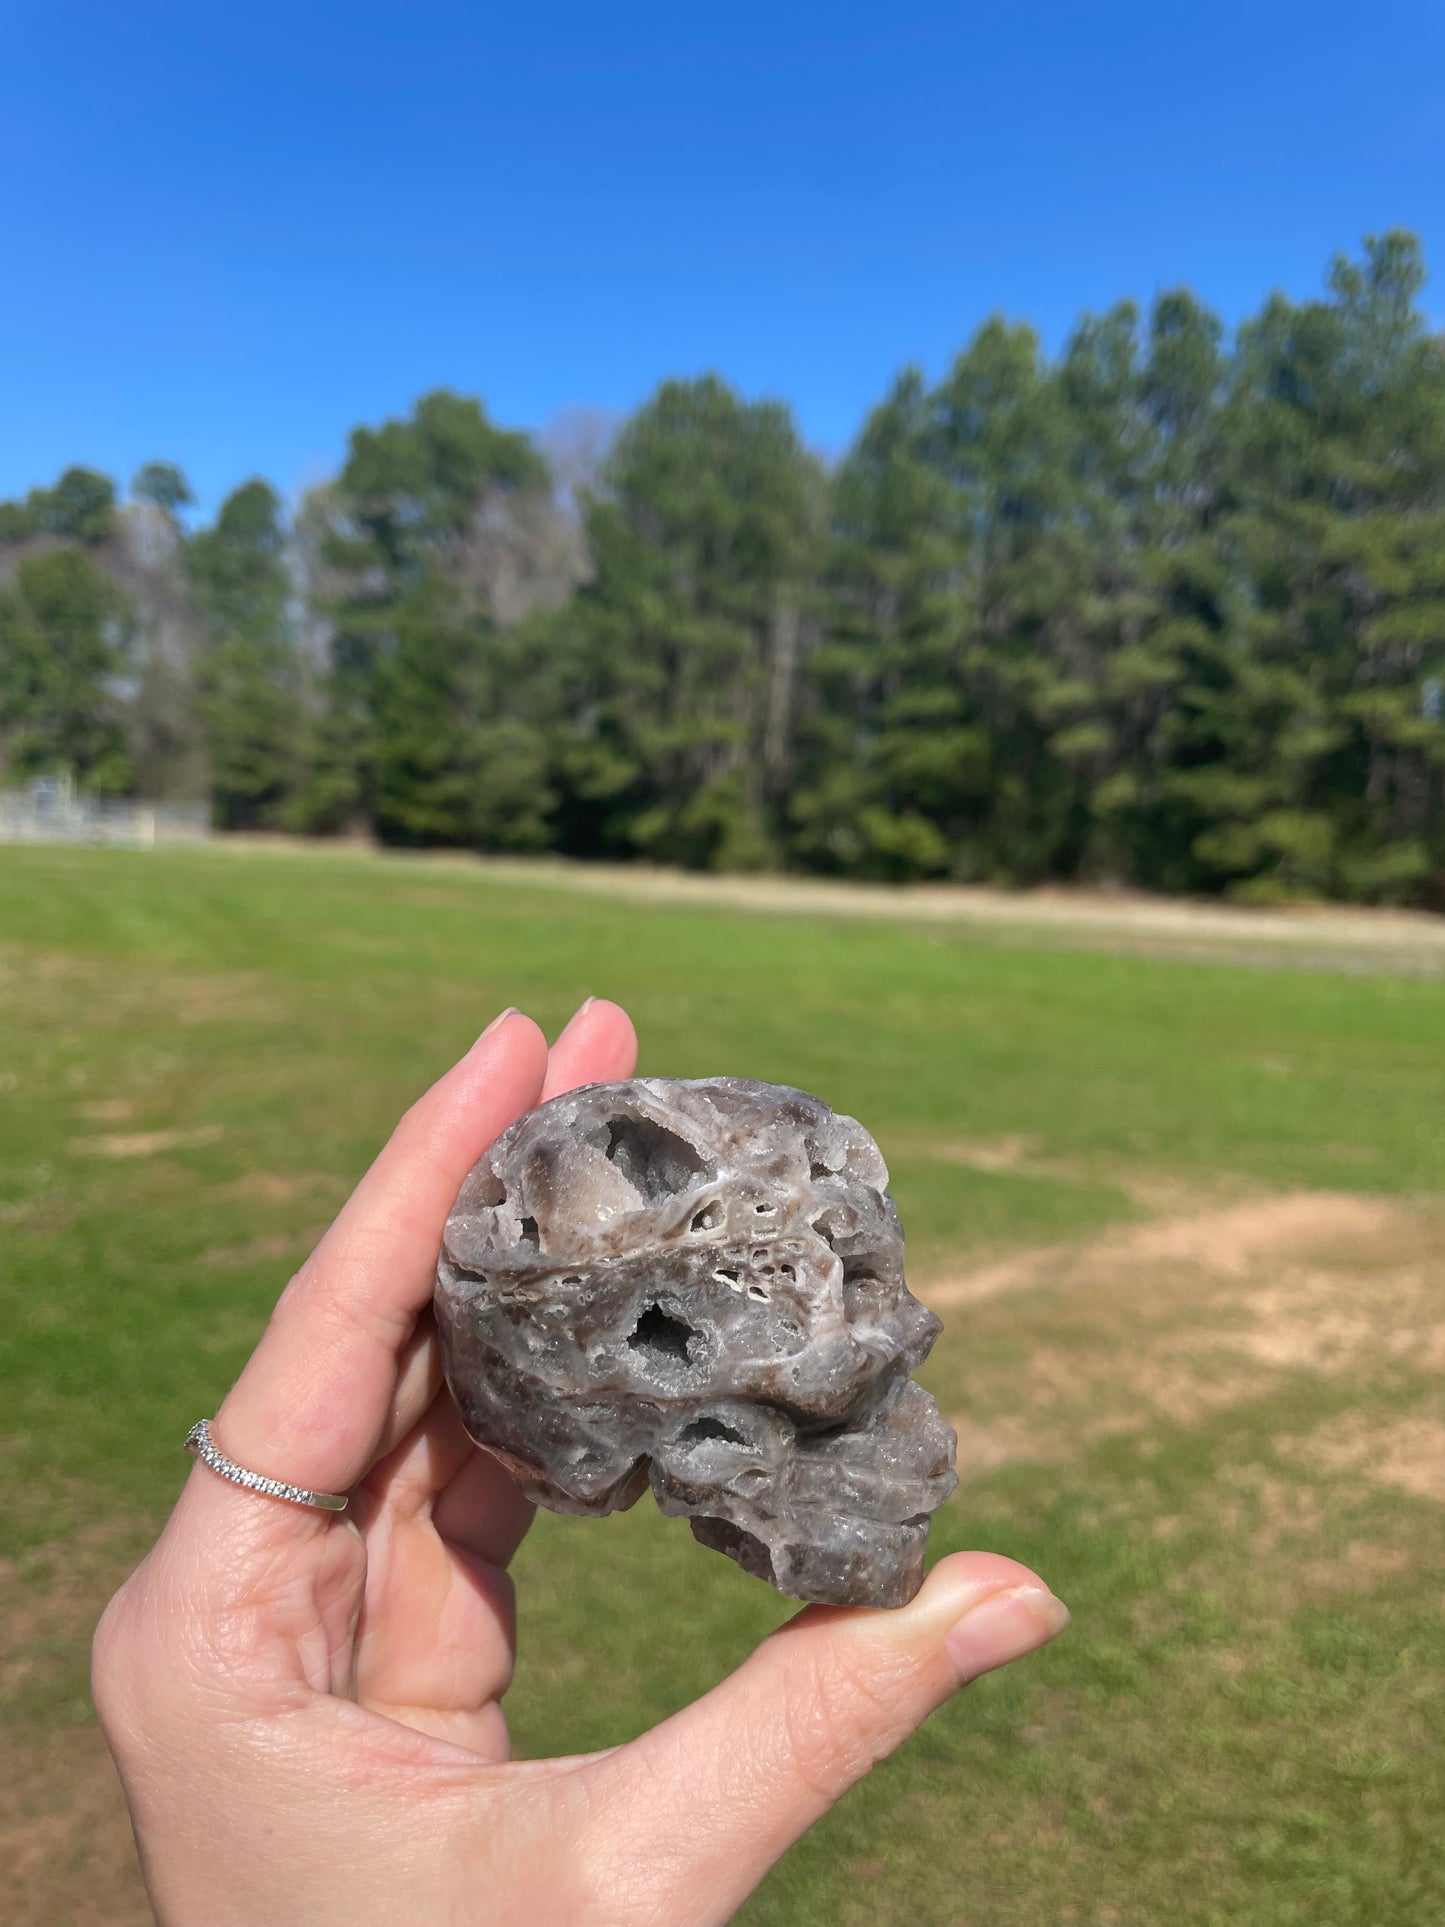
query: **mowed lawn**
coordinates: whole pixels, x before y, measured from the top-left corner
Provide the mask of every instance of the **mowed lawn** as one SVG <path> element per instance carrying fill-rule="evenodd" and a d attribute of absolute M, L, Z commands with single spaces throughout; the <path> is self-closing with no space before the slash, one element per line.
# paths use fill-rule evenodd
<path fill-rule="evenodd" d="M 403 1107 L 508 1002 L 555 1029 L 587 993 L 615 996 L 635 1013 L 648 1073 L 752 1075 L 805 1086 L 869 1125 L 892 1163 L 918 1287 L 946 1320 L 924 1377 L 961 1430 L 961 1488 L 934 1526 L 933 1551 L 989 1546 L 1035 1564 L 1075 1612 L 1058 1645 L 959 1697 L 786 1860 L 742 1917 L 756 1927 L 1053 1927 L 1053 1923 L 1408 1924 L 1445 1920 L 1445 980 L 1246 966 L 1046 948 L 1024 934 L 623 904 L 438 864 L 311 853 L 0 851 L 0 1691 L 0 1881 L 17 1924 L 144 1920 L 113 1786 L 89 1721 L 85 1679 L 89 1623 L 164 1514 L 188 1467 L 178 1441 L 222 1397 L 282 1284 Z M 519 1751 L 578 1750 L 623 1739 L 713 1683 L 790 1609 L 645 1503 L 606 1523 L 541 1517 L 518 1558 L 523 1647 L 509 1709 Z"/>

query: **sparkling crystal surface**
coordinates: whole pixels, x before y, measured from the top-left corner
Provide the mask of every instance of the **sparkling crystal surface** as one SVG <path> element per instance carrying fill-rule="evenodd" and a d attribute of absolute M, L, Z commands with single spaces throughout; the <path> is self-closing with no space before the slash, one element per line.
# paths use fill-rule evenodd
<path fill-rule="evenodd" d="M 650 1486 L 663 1511 L 688 1516 L 695 1536 L 787 1594 L 808 1601 L 875 1606 L 904 1604 L 920 1586 L 929 1518 L 954 1487 L 954 1434 L 910 1375 L 930 1349 L 940 1325 L 904 1284 L 903 1239 L 880 1151 L 861 1125 L 797 1090 L 732 1077 L 696 1080 L 641 1079 L 587 1087 L 548 1102 L 513 1125 L 469 1174 L 446 1226 L 435 1301 L 448 1381 L 473 1439 L 501 1457 L 533 1500 L 558 1512 L 602 1514 L 629 1506 Z"/>

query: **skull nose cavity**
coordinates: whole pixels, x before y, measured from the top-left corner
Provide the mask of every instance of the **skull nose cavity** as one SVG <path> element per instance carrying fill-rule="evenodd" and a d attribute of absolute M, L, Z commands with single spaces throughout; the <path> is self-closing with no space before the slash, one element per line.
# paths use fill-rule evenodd
<path fill-rule="evenodd" d="M 774 1287 L 796 1285 L 798 1274 L 796 1265 L 788 1260 L 776 1261 L 777 1255 L 773 1247 L 759 1246 L 751 1249 L 746 1259 L 715 1266 L 710 1274 L 713 1281 L 756 1303 L 771 1303 Z"/>
<path fill-rule="evenodd" d="M 678 1444 L 684 1446 L 695 1446 L 713 1443 L 745 1448 L 749 1442 L 741 1431 L 711 1414 L 702 1414 L 687 1425 L 678 1435 Z"/>

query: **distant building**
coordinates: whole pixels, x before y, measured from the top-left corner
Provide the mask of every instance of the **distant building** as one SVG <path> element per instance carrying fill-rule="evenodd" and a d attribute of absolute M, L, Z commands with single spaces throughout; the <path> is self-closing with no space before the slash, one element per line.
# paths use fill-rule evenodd
<path fill-rule="evenodd" d="M 210 838 L 209 810 L 205 804 L 164 804 L 78 794 L 69 772 L 32 778 L 22 789 L 0 790 L 0 843 L 79 843 L 150 849 L 162 844 L 195 843 Z"/>

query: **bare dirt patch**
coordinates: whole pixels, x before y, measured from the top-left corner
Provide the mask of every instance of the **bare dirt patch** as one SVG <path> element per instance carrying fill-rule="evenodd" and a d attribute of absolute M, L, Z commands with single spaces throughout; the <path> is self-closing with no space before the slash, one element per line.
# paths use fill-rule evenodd
<path fill-rule="evenodd" d="M 1034 1151 L 1035 1140 L 1014 1132 L 995 1139 L 953 1140 L 934 1141 L 926 1146 L 927 1154 L 940 1161 L 955 1163 L 987 1173 L 1026 1172 L 1052 1175 L 1054 1167 L 1049 1165 L 1046 1171 Z"/>
<path fill-rule="evenodd" d="M 87 1025 L 111 1029 L 150 1023 L 164 1028 L 273 1020 L 278 1014 L 276 985 L 258 972 L 201 972 L 163 971 L 64 953 L 47 954 L 8 944 L 0 954 L 0 976 L 12 996 L 23 995 L 31 1021 L 62 1029 L 79 1002 L 85 1004 Z"/>
<path fill-rule="evenodd" d="M 1013 1132 L 993 1139 L 898 1140 L 899 1150 L 992 1175 L 1012 1175 L 1071 1184 L 1107 1185 L 1150 1213 L 1180 1217 L 1218 1209 L 1224 1204 L 1262 1193 L 1255 1182 L 1224 1173 L 1213 1175 L 1207 1181 L 1117 1164 L 1048 1156 L 1040 1150 L 1037 1140 Z"/>
<path fill-rule="evenodd" d="M 9 1708 L 23 1692 L 53 1685 L 67 1669 L 74 1672 L 77 1653 L 87 1652 L 91 1632 L 107 1600 L 130 1571 L 154 1532 L 144 1519 L 119 1517 L 89 1522 L 65 1540 L 35 1546 L 16 1557 L 0 1559 L 0 1708 Z"/>
<path fill-rule="evenodd" d="M 1439 1549 L 1422 1543 L 1414 1518 L 1382 1511 L 1351 1484 L 1302 1464 L 1295 1475 L 1257 1464 L 1229 1465 L 1194 1491 L 1187 1515 L 1153 1521 L 1154 1536 L 1175 1537 L 1192 1527 L 1196 1543 L 1203 1539 L 1211 1548 L 1203 1557 L 1174 1571 L 1169 1586 L 1218 1588 L 1230 1568 L 1229 1590 L 1247 1625 L 1258 1631 L 1275 1626 L 1307 1604 L 1328 1600 L 1360 1601 L 1437 1561 Z"/>
<path fill-rule="evenodd" d="M 136 1110 L 135 1101 L 125 1098 L 114 1098 L 84 1103 L 77 1106 L 77 1115 L 85 1121 L 99 1123 L 125 1122 L 133 1118 Z"/>
<path fill-rule="evenodd" d="M 1320 1192 L 1241 1201 L 1027 1252 L 919 1288 L 921 1296 L 951 1319 L 939 1353 L 940 1388 L 960 1437 L 960 1465 L 981 1473 L 1015 1460 L 1066 1460 L 1094 1439 L 1202 1421 L 1219 1410 L 1267 1399 L 1290 1375 L 1307 1372 L 1335 1382 L 1386 1372 L 1445 1372 L 1445 1205 Z M 1393 1483 L 1428 1496 L 1445 1485 L 1445 1429 L 1397 1435 L 1370 1462 L 1394 1468 Z"/>
<path fill-rule="evenodd" d="M 1154 1265 L 1185 1264 L 1225 1277 L 1243 1277 L 1262 1260 L 1304 1256 L 1315 1250 L 1338 1251 L 1340 1243 L 1373 1240 L 1396 1233 L 1414 1218 L 1393 1201 L 1346 1194 L 1309 1192 L 1251 1199 L 1105 1233 L 1093 1240 L 1033 1248 L 963 1274 L 943 1278 L 924 1288 L 928 1303 L 940 1308 L 974 1303 L 1001 1294 L 1067 1279 L 1082 1287 L 1097 1278 Z"/>
<path fill-rule="evenodd" d="M 347 1188 L 342 1180 L 329 1173 L 314 1171 L 279 1172 L 253 1171 L 232 1180 L 217 1189 L 214 1195 L 223 1200 L 254 1200 L 269 1203 L 283 1203 L 314 1196 L 343 1197 Z"/>
<path fill-rule="evenodd" d="M 1244 1277 L 1263 1260 L 1293 1259 L 1319 1252 L 1340 1255 L 1341 1245 L 1387 1237 L 1412 1221 L 1393 1201 L 1340 1193 L 1309 1192 L 1257 1199 L 1198 1214 L 1139 1227 L 1132 1240 L 1132 1252 L 1146 1262 L 1187 1261 L 1228 1277 Z"/>
<path fill-rule="evenodd" d="M 5 1743 L 0 1752 L 0 1913 L 9 1927 L 139 1927 L 152 1919 L 140 1880 L 122 1793 L 104 1741 L 94 1723 L 44 1725 L 15 1711 L 34 1697 L 72 1696 L 76 1677 L 83 1678 L 91 1631 L 111 1593 L 129 1571 L 152 1532 L 146 1520 L 120 1518 L 90 1523 L 68 1540 L 41 1546 L 0 1563 L 0 1707 L 5 1712 Z"/>
<path fill-rule="evenodd" d="M 221 1124 L 210 1124 L 186 1130 L 159 1130 L 145 1133 L 107 1134 L 77 1138 L 71 1142 L 71 1150 L 82 1155 L 95 1155 L 113 1159 L 147 1158 L 169 1150 L 196 1148 L 216 1142 L 225 1134 Z"/>
<path fill-rule="evenodd" d="M 1300 1439 L 1289 1442 L 1286 1449 L 1307 1466 L 1330 1474 L 1353 1473 L 1445 1506 L 1445 1418 L 1426 1412 L 1386 1417 L 1349 1411 Z"/>
<path fill-rule="evenodd" d="M 804 876 L 714 876 L 642 866 L 434 853 L 381 852 L 368 844 L 231 836 L 206 845 L 207 853 L 237 857 L 267 853 L 320 861 L 407 864 L 419 875 L 430 870 L 637 902 L 919 924 L 958 925 L 1079 947 L 1246 964 L 1274 964 L 1334 970 L 1445 976 L 1445 918 L 1419 912 L 1305 904 L 1270 908 L 1147 896 L 1139 893 L 1055 887 L 1010 892 L 982 885 L 926 884 L 903 886 L 840 882 Z"/>
<path fill-rule="evenodd" d="M 75 1215 L 75 1206 L 64 1194 L 53 1192 L 14 1200 L 0 1201 L 0 1227 L 33 1235 L 42 1235 L 59 1230 L 72 1221 Z"/>
<path fill-rule="evenodd" d="M 263 1235 L 237 1246 L 210 1248 L 203 1253 L 199 1261 L 201 1267 L 209 1269 L 243 1269 L 261 1264 L 295 1259 L 313 1248 L 326 1228 L 323 1224 L 303 1227 L 296 1230 Z"/>
<path fill-rule="evenodd" d="M 122 1791 L 102 1737 L 95 1726 L 55 1729 L 44 1735 L 10 1733 L 0 1774 L 0 1893 L 4 1893 L 6 1927 L 148 1927 L 153 1920 L 140 1877 Z"/>
<path fill-rule="evenodd" d="M 981 886 L 930 884 L 894 887 L 796 877 L 741 876 L 715 877 L 630 866 L 482 859 L 486 871 L 518 880 L 650 903 L 690 903 L 796 915 L 809 914 L 1019 930 L 1089 947 L 1132 949 L 1235 962 L 1287 961 L 1322 968 L 1372 968 L 1435 975 L 1445 972 L 1445 920 L 1422 913 L 1302 905 L 1270 909 L 1152 897 L 1135 893 L 1052 888 L 1012 892 Z"/>

